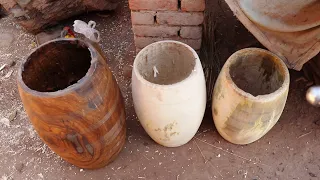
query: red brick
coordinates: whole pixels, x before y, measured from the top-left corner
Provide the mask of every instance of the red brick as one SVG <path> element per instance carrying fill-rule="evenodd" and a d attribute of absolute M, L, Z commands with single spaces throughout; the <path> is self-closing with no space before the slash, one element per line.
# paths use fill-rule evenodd
<path fill-rule="evenodd" d="M 178 0 L 129 0 L 129 5 L 131 10 L 171 10 L 175 11 L 178 10 Z"/>
<path fill-rule="evenodd" d="M 154 26 L 150 25 L 134 25 L 133 27 L 133 31 L 136 36 L 140 36 L 155 37 L 166 37 L 177 36 L 180 29 L 180 27 L 175 26 L 157 25 Z"/>
<path fill-rule="evenodd" d="M 141 49 L 147 46 L 148 45 L 158 41 L 163 40 L 163 38 L 153 37 L 141 37 L 135 36 L 134 38 L 136 47 L 137 49 Z"/>
<path fill-rule="evenodd" d="M 199 25 L 203 23 L 204 19 L 204 14 L 201 12 L 175 12 L 170 11 L 166 12 L 158 12 L 157 15 L 157 22 L 160 24 L 179 25 Z"/>
<path fill-rule="evenodd" d="M 192 39 L 185 39 L 178 37 L 165 38 L 157 37 L 139 37 L 135 36 L 135 44 L 137 49 L 141 49 L 152 43 L 157 42 L 163 40 L 174 40 L 182 42 L 189 45 L 190 46 L 194 49 L 196 50 L 200 50 L 201 46 L 201 39 L 194 40 Z"/>
<path fill-rule="evenodd" d="M 204 11 L 205 9 L 205 0 L 181 0 L 181 10 L 184 11 Z"/>
<path fill-rule="evenodd" d="M 180 35 L 182 38 L 195 39 L 201 39 L 202 35 L 202 26 L 185 26 L 181 27 Z"/>
<path fill-rule="evenodd" d="M 147 25 L 151 25 L 155 23 L 154 21 L 154 17 L 156 14 L 156 12 L 154 11 L 131 11 L 131 16 L 132 24 Z"/>
<path fill-rule="evenodd" d="M 17 3 L 15 0 L 0 0 L 0 6 L 1 4 L 3 8 L 7 10 L 8 10 L 14 7 Z"/>

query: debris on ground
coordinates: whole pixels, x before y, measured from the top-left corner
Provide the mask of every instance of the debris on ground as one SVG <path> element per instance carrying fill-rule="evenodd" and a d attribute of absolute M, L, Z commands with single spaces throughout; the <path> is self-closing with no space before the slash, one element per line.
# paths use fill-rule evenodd
<path fill-rule="evenodd" d="M 1 118 L 0 120 L 0 124 L 2 124 L 8 127 L 10 127 L 10 120 L 7 118 Z"/>
<path fill-rule="evenodd" d="M 0 47 L 5 47 L 9 46 L 13 43 L 14 39 L 14 35 L 12 33 L 6 32 L 2 32 L 4 33 L 0 34 Z"/>
<path fill-rule="evenodd" d="M 25 167 L 24 163 L 19 163 L 13 167 L 20 173 L 22 172 L 24 167 Z"/>
<path fill-rule="evenodd" d="M 35 35 L 37 45 L 39 46 L 47 42 L 61 37 L 61 32 L 63 28 L 62 26 L 57 26 L 54 28 L 52 28 L 37 34 L 36 37 Z"/>
<path fill-rule="evenodd" d="M 17 114 L 18 111 L 16 110 L 14 110 L 10 115 L 8 119 L 9 119 L 10 123 L 11 122 L 16 118 Z"/>
<path fill-rule="evenodd" d="M 15 70 L 10 70 L 3 78 L 2 76 L 2 81 L 4 79 L 8 79 L 12 74 L 14 71 Z"/>
<path fill-rule="evenodd" d="M 8 65 L 6 64 L 5 64 L 0 67 L 0 72 Z"/>
<path fill-rule="evenodd" d="M 12 67 L 16 65 L 16 61 L 14 60 L 13 60 L 9 63 L 9 67 Z"/>
<path fill-rule="evenodd" d="M 44 177 L 42 173 L 39 173 L 38 176 L 42 179 L 44 179 Z"/>

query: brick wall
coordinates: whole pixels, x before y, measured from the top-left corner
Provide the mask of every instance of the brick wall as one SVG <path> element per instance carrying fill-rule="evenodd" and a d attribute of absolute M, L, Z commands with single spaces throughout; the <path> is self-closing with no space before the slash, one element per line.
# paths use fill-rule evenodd
<path fill-rule="evenodd" d="M 150 44 L 162 40 L 177 40 L 186 43 L 196 50 L 200 50 L 202 34 L 202 25 L 204 18 L 205 0 L 129 0 L 129 4 L 131 11 L 131 15 L 133 30 L 135 37 L 135 44 L 138 51 Z"/>

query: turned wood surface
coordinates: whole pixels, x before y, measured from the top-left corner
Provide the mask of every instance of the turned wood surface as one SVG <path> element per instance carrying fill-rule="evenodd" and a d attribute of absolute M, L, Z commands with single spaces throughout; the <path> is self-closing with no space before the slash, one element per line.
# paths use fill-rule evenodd
<path fill-rule="evenodd" d="M 279 32 L 268 29 L 254 22 L 244 13 L 239 4 L 240 0 L 225 0 L 225 1 L 238 19 L 257 39 L 257 40 L 272 52 L 278 55 L 286 64 L 288 68 L 300 71 L 305 63 L 317 55 L 320 51 L 320 26 L 313 27 L 303 31 L 293 32 Z M 319 12 L 315 12 L 313 15 L 317 14 Z M 314 6 L 313 8 L 319 8 Z"/>
<path fill-rule="evenodd" d="M 223 67 L 216 82 L 213 94 L 212 109 L 213 119 L 217 130 L 222 137 L 231 143 L 244 145 L 249 144 L 259 139 L 269 132 L 273 126 L 277 123 L 284 109 L 288 95 L 290 79 L 289 73 L 285 64 L 276 56 L 268 51 L 256 48 L 247 48 L 236 52 L 229 58 Z"/>
<path fill-rule="evenodd" d="M 98 52 L 92 45 L 88 45 L 93 57 L 90 68 L 86 76 L 77 83 L 63 90 L 49 93 L 35 91 L 28 88 L 21 78 L 23 70 L 21 66 L 18 76 L 18 86 L 20 95 L 29 118 L 38 134 L 45 143 L 57 154 L 67 161 L 81 168 L 94 169 L 103 167 L 115 159 L 123 147 L 125 141 L 126 133 L 124 103 L 119 87 L 107 65 L 103 55 Z"/>

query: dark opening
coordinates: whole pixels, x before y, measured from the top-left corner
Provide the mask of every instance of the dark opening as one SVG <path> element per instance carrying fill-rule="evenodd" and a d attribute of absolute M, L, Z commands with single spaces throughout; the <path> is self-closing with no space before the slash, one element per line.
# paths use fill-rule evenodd
<path fill-rule="evenodd" d="M 78 82 L 81 78 L 85 76 L 91 64 L 91 55 L 89 50 L 87 46 L 80 42 L 76 41 L 60 41 L 56 42 L 53 42 L 42 47 L 35 52 L 29 57 L 24 65 L 24 68 L 22 74 L 22 78 L 25 84 L 31 89 L 42 92 L 52 92 L 65 89 L 69 86 Z"/>
<path fill-rule="evenodd" d="M 6 10 L 5 10 L 1 4 L 0 5 L 0 19 L 6 16 L 7 14 Z"/>
<path fill-rule="evenodd" d="M 244 56 L 239 56 L 235 61 L 230 67 L 230 75 L 232 79 L 237 86 L 244 91 L 253 95 L 253 96 L 264 95 L 272 93 L 279 89 L 282 85 L 284 83 L 285 75 L 284 71 L 274 57 L 268 54 L 258 53 L 256 54 L 247 54 Z"/>
<path fill-rule="evenodd" d="M 152 83 L 160 85 L 168 85 L 177 83 L 187 78 L 192 72 L 194 68 L 196 63 L 196 59 L 192 51 L 183 45 L 172 42 L 167 43 L 153 45 L 146 48 L 146 50 L 142 51 L 137 58 L 137 68 L 139 72 L 144 79 Z M 155 70 L 158 70 L 157 74 Z"/>

